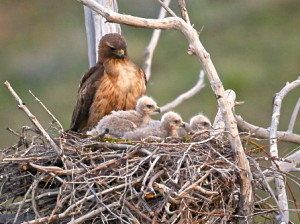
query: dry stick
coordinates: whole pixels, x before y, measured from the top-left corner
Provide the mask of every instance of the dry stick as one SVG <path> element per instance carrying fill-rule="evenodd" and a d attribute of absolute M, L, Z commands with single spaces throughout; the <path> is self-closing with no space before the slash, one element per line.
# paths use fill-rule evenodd
<path fill-rule="evenodd" d="M 162 156 L 157 156 L 151 165 L 146 174 L 142 182 L 141 192 L 143 191 L 145 186 L 146 186 L 146 182 L 150 174 L 153 170 L 155 165 L 157 162 L 161 157 Z"/>
<path fill-rule="evenodd" d="M 279 165 L 280 170 L 284 172 L 299 171 L 299 170 L 300 169 L 295 167 L 300 163 L 300 150 L 298 150 L 284 159 L 291 161 L 290 163 L 282 161 L 277 162 L 278 167 Z"/>
<path fill-rule="evenodd" d="M 184 20 L 189 24 L 190 24 L 190 21 L 188 13 L 186 8 L 186 4 L 185 0 L 178 0 L 178 5 L 181 12 L 181 15 Z"/>
<path fill-rule="evenodd" d="M 212 127 L 213 130 L 212 133 L 213 136 L 216 136 L 224 132 L 226 127 L 225 124 L 223 117 L 221 108 L 219 108 L 213 124 Z M 231 91 L 230 89 L 225 91 L 227 95 L 228 102 L 230 105 L 232 111 L 234 110 L 236 95 L 236 94 L 232 89 Z"/>
<path fill-rule="evenodd" d="M 204 82 L 204 74 L 203 70 L 201 70 L 199 75 L 199 79 L 195 86 L 186 92 L 180 95 L 175 99 L 171 102 L 165 105 L 160 108 L 161 113 L 168 111 L 182 103 L 185 100 L 192 97 L 193 96 L 202 89 L 203 89 L 205 85 Z"/>
<path fill-rule="evenodd" d="M 174 11 L 171 10 L 166 3 L 161 1 L 162 0 L 157 0 L 157 1 L 170 15 L 174 17 L 178 17 L 177 16 Z"/>
<path fill-rule="evenodd" d="M 136 207 L 126 200 L 124 200 L 124 204 L 129 208 L 135 212 L 137 214 L 148 221 L 149 222 L 153 221 L 147 216 L 139 211 Z"/>
<path fill-rule="evenodd" d="M 155 174 L 149 181 L 147 187 L 147 188 L 151 188 L 152 190 L 153 186 L 152 186 L 154 182 L 157 178 L 158 178 L 163 174 L 166 172 L 163 170 L 161 170 Z"/>
<path fill-rule="evenodd" d="M 18 207 L 18 209 L 14 219 L 13 224 L 15 224 L 17 222 L 19 215 L 20 212 L 22 207 L 24 204 L 26 200 L 26 199 L 29 195 L 32 190 L 34 183 L 32 183 L 30 187 L 27 191 L 23 198 L 22 202 Z"/>
<path fill-rule="evenodd" d="M 97 215 L 98 214 L 108 209 L 122 205 L 119 203 L 121 202 L 115 202 L 103 207 L 99 208 L 92 211 L 76 219 L 69 222 L 67 223 L 70 224 L 78 224 L 82 223 L 86 220 Z M 130 199 L 131 200 L 137 197 L 137 195 L 133 195 L 125 199 L 126 200 Z M 99 195 L 99 193 L 95 194 L 98 195 Z M 94 196 L 93 194 L 92 196 Z"/>
<path fill-rule="evenodd" d="M 299 78 L 291 83 L 287 83 L 285 87 L 279 92 L 276 95 L 274 100 L 273 107 L 272 119 L 270 129 L 270 155 L 273 157 L 278 157 L 277 134 L 277 130 L 279 122 L 281 106 L 283 98 L 285 97 L 285 95 L 295 88 L 299 86 L 300 86 L 300 77 L 297 77 Z M 284 214 L 277 217 L 276 217 L 280 223 L 288 223 L 289 221 L 288 201 L 286 192 L 285 188 L 285 184 L 284 177 L 281 175 L 276 177 L 275 176 L 276 193 L 279 203 L 279 208 L 282 214 Z M 276 166 L 277 164 L 274 160 L 272 165 Z"/>
<path fill-rule="evenodd" d="M 243 132 L 249 132 L 255 136 L 256 137 L 262 139 L 268 139 L 270 135 L 270 131 L 267 129 L 257 126 L 256 126 L 245 121 L 243 119 L 240 115 L 235 115 L 239 129 Z M 298 144 L 300 144 L 300 135 L 298 135 L 294 133 L 279 131 L 277 131 L 277 136 L 280 141 L 290 142 Z"/>
<path fill-rule="evenodd" d="M 120 202 L 115 202 L 105 207 L 102 207 L 94 210 L 76 219 L 69 222 L 67 223 L 70 224 L 78 224 L 82 223 L 86 220 L 95 216 L 104 211 L 108 208 L 110 209 L 111 208 L 115 207 L 120 206 Z"/>
<path fill-rule="evenodd" d="M 83 145 L 83 147 L 93 147 L 97 146 L 102 147 L 106 147 L 117 150 L 129 150 L 134 148 L 135 147 L 134 145 L 130 145 L 117 143 L 113 143 L 99 142 L 94 142 L 92 143 L 88 143 Z"/>
<path fill-rule="evenodd" d="M 162 19 L 149 19 L 141 18 L 129 15 L 120 14 L 112 11 L 100 5 L 92 0 L 76 0 L 92 9 L 107 19 L 108 22 L 114 22 L 135 27 L 154 29 L 175 29 L 182 33 L 186 38 L 189 44 L 189 51 L 194 54 L 202 65 L 205 72 L 206 73 L 217 100 L 219 108 L 221 108 L 222 114 L 226 125 L 226 129 L 229 133 L 229 138 L 231 146 L 236 153 L 235 157 L 238 165 L 243 170 L 239 175 L 241 189 L 240 194 L 241 192 L 240 209 L 239 214 L 245 218 L 242 217 L 238 219 L 238 223 L 244 223 L 245 219 L 248 219 L 253 212 L 254 206 L 254 194 L 251 182 L 252 178 L 249 162 L 246 157 L 239 135 L 235 118 L 227 99 L 224 88 L 215 68 L 210 57 L 210 55 L 205 49 L 199 39 L 198 32 L 189 24 L 179 17 L 170 17 Z M 251 223 L 253 220 L 246 220 Z"/>
<path fill-rule="evenodd" d="M 30 89 L 29 92 L 33 97 L 34 97 L 36 101 L 38 101 L 41 105 L 52 118 L 58 125 L 59 127 L 59 132 L 60 134 L 63 133 L 63 128 L 61 124 L 56 118 L 49 110 L 41 101 L 41 100 L 34 95 L 31 91 Z"/>
<path fill-rule="evenodd" d="M 17 94 L 13 89 L 8 81 L 7 80 L 4 84 L 8 89 L 14 97 L 18 103 L 18 107 L 22 110 L 24 111 L 31 121 L 35 126 L 42 134 L 45 138 L 46 140 L 57 153 L 59 155 L 61 155 L 62 151 L 56 144 L 53 140 L 48 134 L 36 118 L 25 105 L 18 95 Z"/>
<path fill-rule="evenodd" d="M 36 188 L 37 188 L 40 181 L 41 180 L 43 179 L 45 175 L 43 174 L 42 174 L 36 179 L 35 180 L 32 185 L 32 190 L 31 199 L 32 207 L 34 211 L 35 215 L 37 218 L 41 218 L 41 214 L 40 216 L 39 212 L 35 198 L 36 192 Z"/>
<path fill-rule="evenodd" d="M 214 194 L 218 194 L 218 192 L 214 191 L 208 191 L 204 189 L 199 186 L 196 186 L 200 183 L 204 181 L 202 180 L 205 180 L 208 175 L 212 173 L 213 169 L 212 169 L 207 172 L 199 179 L 191 185 L 184 189 L 181 189 L 178 195 L 176 196 L 180 198 L 180 197 L 184 197 L 184 194 L 196 188 L 198 191 L 198 189 L 203 193 L 210 195 Z"/>
<path fill-rule="evenodd" d="M 48 192 L 35 196 L 34 200 L 38 200 L 44 198 L 42 197 L 46 197 L 57 196 L 59 192 L 55 191 L 56 192 Z M 12 204 L 9 205 L 9 207 L 19 206 L 19 205 L 23 203 L 22 201 L 20 202 L 16 202 Z M 32 199 L 27 199 L 23 202 L 26 203 L 28 203 L 32 201 Z"/>
<path fill-rule="evenodd" d="M 56 220 L 68 217 L 74 215 L 81 213 L 83 211 L 76 211 L 78 212 L 66 213 L 68 214 L 62 213 L 63 214 L 54 215 L 51 219 L 52 222 Z M 46 217 L 44 217 L 37 219 L 26 222 L 21 223 L 23 224 L 38 224 L 42 223 L 40 224 L 48 223 L 50 221 L 48 216 Z"/>
<path fill-rule="evenodd" d="M 151 40 L 150 41 L 147 47 L 145 48 L 143 58 L 143 71 L 144 71 L 146 75 L 146 79 L 149 80 L 151 75 L 151 69 L 153 54 L 158 42 L 159 38 L 160 38 L 161 30 L 159 29 L 155 29 L 152 34 Z M 158 19 L 161 19 L 165 17 L 167 12 L 162 6 L 159 13 Z M 168 7 L 171 1 L 171 0 L 165 0 L 163 4 Z"/>
<path fill-rule="evenodd" d="M 266 178 L 263 172 L 260 167 L 259 163 L 254 160 L 253 158 L 249 157 L 247 158 L 250 159 L 257 169 L 262 177 L 263 181 L 264 184 L 268 191 L 270 195 L 276 203 L 279 208 L 279 202 L 276 197 Z M 280 209 L 279 212 L 283 213 L 282 212 Z M 280 214 L 282 215 L 284 214 Z"/>
<path fill-rule="evenodd" d="M 130 158 L 136 154 L 139 150 L 140 148 L 140 144 L 137 144 L 133 150 L 133 151 L 127 154 L 123 157 L 118 159 L 113 159 L 106 162 L 102 163 L 98 166 L 75 178 L 74 181 L 78 180 L 83 177 L 96 171 L 109 166 L 113 164 L 115 165 L 119 163 L 123 160 L 129 159 Z"/>
<path fill-rule="evenodd" d="M 300 98 L 299 98 L 294 108 L 290 121 L 287 131 L 287 132 L 292 133 L 293 131 L 297 116 L 299 112 L 300 106 Z"/>
<path fill-rule="evenodd" d="M 193 143 L 191 143 L 189 147 L 188 146 L 187 150 L 185 150 L 182 156 L 178 162 L 177 161 L 177 165 L 178 163 L 176 171 L 173 174 L 174 177 L 175 175 L 175 179 L 173 179 L 173 183 L 174 182 L 177 184 L 179 180 L 180 174 L 180 169 L 185 158 L 187 154 L 190 150 L 195 144 Z"/>

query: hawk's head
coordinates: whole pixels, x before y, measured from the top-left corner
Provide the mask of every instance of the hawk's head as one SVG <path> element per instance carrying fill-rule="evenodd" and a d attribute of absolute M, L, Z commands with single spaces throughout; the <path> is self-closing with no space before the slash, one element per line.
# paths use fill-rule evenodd
<path fill-rule="evenodd" d="M 124 37 L 119 34 L 115 33 L 110 33 L 103 36 L 100 41 L 98 53 L 99 55 L 99 61 L 103 61 L 108 58 L 123 59 L 124 59 L 127 54 L 126 43 Z"/>

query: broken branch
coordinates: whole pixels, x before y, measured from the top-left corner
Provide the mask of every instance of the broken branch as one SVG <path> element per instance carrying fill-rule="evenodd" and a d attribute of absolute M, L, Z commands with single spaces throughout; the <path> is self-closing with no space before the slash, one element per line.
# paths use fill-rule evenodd
<path fill-rule="evenodd" d="M 16 100 L 18 103 L 18 107 L 26 113 L 30 120 L 34 125 L 41 133 L 45 138 L 46 140 L 57 153 L 59 155 L 61 155 L 62 151 L 61 150 L 56 144 L 53 140 L 45 130 L 36 118 L 25 105 L 21 99 L 13 89 L 8 81 L 7 81 L 3 84 L 5 85 Z"/>

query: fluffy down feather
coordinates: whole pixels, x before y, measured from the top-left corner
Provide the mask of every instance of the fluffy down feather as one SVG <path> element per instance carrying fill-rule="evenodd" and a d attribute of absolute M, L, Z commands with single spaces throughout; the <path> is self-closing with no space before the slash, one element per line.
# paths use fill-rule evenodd
<path fill-rule="evenodd" d="M 178 136 L 177 129 L 183 126 L 184 126 L 184 124 L 180 115 L 174 112 L 166 112 L 162 117 L 160 122 L 153 121 L 149 122 L 149 125 L 142 127 L 139 128 L 134 131 L 129 132 L 125 133 L 123 137 L 122 138 L 126 139 L 141 140 L 150 136 L 153 136 L 163 138 L 171 136 L 175 136 L 176 137 Z"/>

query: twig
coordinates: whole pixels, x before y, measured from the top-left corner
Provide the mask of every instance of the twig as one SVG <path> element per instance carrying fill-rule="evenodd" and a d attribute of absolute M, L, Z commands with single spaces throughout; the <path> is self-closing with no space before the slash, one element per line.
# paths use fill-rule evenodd
<path fill-rule="evenodd" d="M 97 147 L 95 146 L 102 147 L 106 147 L 117 150 L 131 150 L 136 147 L 134 145 L 130 145 L 119 143 L 114 143 L 98 142 L 94 142 L 90 143 L 84 144 L 84 147 Z"/>
<path fill-rule="evenodd" d="M 151 40 L 150 41 L 147 47 L 145 48 L 143 58 L 143 71 L 145 72 L 147 80 L 149 80 L 151 75 L 151 70 L 153 54 L 158 42 L 159 38 L 160 38 L 161 30 L 159 29 L 155 29 L 152 34 Z M 167 12 L 162 6 L 159 13 L 158 19 L 161 19 L 165 17 Z M 167 7 L 168 7 L 171 1 L 172 0 L 165 0 L 163 4 Z"/>
<path fill-rule="evenodd" d="M 212 169 L 207 172 L 199 179 L 191 185 L 184 189 L 182 189 L 180 190 L 178 195 L 176 196 L 179 198 L 184 197 L 184 193 L 185 194 L 191 190 L 195 189 L 200 191 L 201 192 L 205 194 L 211 195 L 214 194 L 218 194 L 218 192 L 214 191 L 208 191 L 204 189 L 199 186 L 196 186 L 200 183 L 207 178 L 208 175 L 212 173 L 213 169 Z"/>
<path fill-rule="evenodd" d="M 299 86 L 300 86 L 300 77 L 297 77 L 299 78 L 291 83 L 287 83 L 285 87 L 279 92 L 276 95 L 274 100 L 273 107 L 272 119 L 270 129 L 270 155 L 276 157 L 278 157 L 277 137 L 277 130 L 279 122 L 281 106 L 283 98 L 285 97 L 285 95 L 295 88 Z M 288 203 L 287 196 L 285 188 L 285 183 L 283 179 L 283 176 L 279 176 L 275 178 L 276 192 L 279 203 L 279 208 L 281 211 L 282 215 L 276 218 L 278 218 L 280 222 L 288 223 L 289 221 Z M 273 163 L 276 167 L 276 163 L 274 160 Z"/>
<path fill-rule="evenodd" d="M 178 4 L 181 14 L 182 18 L 189 24 L 190 24 L 190 21 L 186 7 L 186 3 L 185 0 L 178 0 Z"/>
<path fill-rule="evenodd" d="M 224 132 L 226 127 L 225 122 L 223 117 L 221 108 L 219 108 L 213 124 L 212 127 L 213 130 L 212 135 L 215 136 L 216 136 Z M 232 111 L 234 110 L 236 95 L 236 94 L 232 89 L 231 91 L 230 89 L 225 91 L 227 95 L 227 99 Z"/>
<path fill-rule="evenodd" d="M 86 220 L 97 215 L 98 214 L 106 210 L 105 206 L 104 208 L 103 206 L 102 208 L 100 208 L 93 210 L 86 214 L 76 219 L 69 222 L 67 223 L 70 224 L 78 224 L 82 223 Z M 115 202 L 111 204 L 106 207 L 111 208 L 115 207 L 120 206 L 120 202 Z"/>
<path fill-rule="evenodd" d="M 268 192 L 273 199 L 279 208 L 279 202 L 276 197 L 266 178 L 259 165 L 260 164 L 256 162 L 253 158 L 249 157 L 247 158 L 250 159 L 255 166 L 259 172 L 263 180 L 263 183 L 266 188 L 268 191 Z M 280 210 L 278 211 L 282 213 L 282 211 Z M 282 214 L 281 214 L 282 216 L 284 215 Z"/>
<path fill-rule="evenodd" d="M 148 177 L 153 170 L 154 167 L 157 162 L 161 157 L 159 156 L 157 156 L 151 165 L 146 174 L 143 180 L 142 185 L 141 191 L 143 191 L 145 186 L 146 186 L 146 182 L 148 178 Z"/>
<path fill-rule="evenodd" d="M 161 113 L 168 111 L 182 103 L 185 100 L 192 97 L 193 96 L 198 92 L 205 86 L 204 81 L 204 74 L 203 70 L 201 70 L 199 75 L 199 79 L 195 86 L 186 92 L 180 95 L 175 99 L 171 102 L 165 105 L 160 108 Z"/>
<path fill-rule="evenodd" d="M 18 137 L 22 137 L 21 133 L 18 132 L 10 128 L 6 128 L 7 130 L 13 134 Z"/>
<path fill-rule="evenodd" d="M 61 155 L 62 151 L 56 144 L 53 140 L 48 134 L 36 118 L 29 110 L 25 105 L 21 99 L 13 89 L 8 81 L 7 80 L 4 84 L 8 89 L 14 97 L 18 103 L 18 107 L 22 110 L 24 111 L 31 121 L 39 131 L 40 131 L 47 141 L 51 146 L 57 153 L 59 155 Z"/>
<path fill-rule="evenodd" d="M 77 212 L 64 213 L 52 216 L 51 220 L 53 223 L 53 221 L 65 218 L 71 216 L 81 213 L 81 211 L 75 211 Z M 37 219 L 26 222 L 21 223 L 23 224 L 37 224 L 48 223 L 50 217 L 46 216 L 48 217 L 44 217 Z"/>
<path fill-rule="evenodd" d="M 134 206 L 129 202 L 126 200 L 124 200 L 124 204 L 127 206 L 137 214 L 143 218 L 150 222 L 152 221 L 149 217 L 142 213 Z"/>
<path fill-rule="evenodd" d="M 300 169 L 295 167 L 300 163 L 300 149 L 292 154 L 286 157 L 285 159 L 291 161 L 290 163 L 283 161 L 281 161 L 277 162 L 278 167 L 279 165 L 280 170 L 284 172 L 299 171 L 299 170 Z"/>
<path fill-rule="evenodd" d="M 300 98 L 299 98 L 294 108 L 290 121 L 287 131 L 287 132 L 292 133 L 293 131 L 297 116 L 299 112 L 300 106 Z"/>
<path fill-rule="evenodd" d="M 163 2 L 160 0 L 155 0 L 171 15 L 171 16 L 176 17 L 178 16 L 174 13 L 175 12 L 171 10 L 166 3 L 167 2 Z"/>
<path fill-rule="evenodd" d="M 113 164 L 117 164 L 121 162 L 119 161 L 125 160 L 132 157 L 133 156 L 139 151 L 140 147 L 139 143 L 138 145 L 135 146 L 133 151 L 127 154 L 123 157 L 118 159 L 113 159 L 101 164 L 93 169 L 75 178 L 74 181 L 78 180 L 83 177 L 87 175 L 92 173 L 109 166 Z"/>
<path fill-rule="evenodd" d="M 41 172 L 46 173 L 53 173 L 57 175 L 64 175 L 80 173 L 84 171 L 84 169 L 83 168 L 79 169 L 77 169 L 65 170 L 59 167 L 55 166 L 42 166 L 31 163 L 29 163 L 30 166 Z"/>
<path fill-rule="evenodd" d="M 152 189 L 154 187 L 152 186 L 155 180 L 163 174 L 166 172 L 163 170 L 161 170 L 155 174 L 149 181 L 147 187 L 148 188 Z"/>
<path fill-rule="evenodd" d="M 177 184 L 179 179 L 180 173 L 181 172 L 179 172 L 182 165 L 182 163 L 184 160 L 186 156 L 189 151 L 194 145 L 196 143 L 194 143 L 190 144 L 190 145 L 184 153 L 182 157 L 180 159 L 177 164 L 177 168 L 175 172 L 174 171 L 173 176 L 175 176 L 175 179 L 173 181 Z"/>
<path fill-rule="evenodd" d="M 17 212 L 14 219 L 13 224 L 15 224 L 17 222 L 19 215 L 20 212 L 22 207 L 25 203 L 25 201 L 29 195 L 32 190 L 32 189 L 34 185 L 34 183 L 31 184 L 31 185 L 24 196 L 21 204 L 19 204 Z"/>
<path fill-rule="evenodd" d="M 240 115 L 235 115 L 239 129 L 243 132 L 249 132 L 255 136 L 256 137 L 262 139 L 269 139 L 270 133 L 271 132 L 267 129 L 257 126 L 256 126 L 245 121 L 243 119 Z M 277 136 L 280 141 L 290 142 L 298 144 L 300 144 L 300 135 L 298 135 L 294 133 L 279 131 L 277 131 Z"/>
<path fill-rule="evenodd" d="M 35 199 L 36 195 L 36 189 L 41 179 L 42 180 L 44 178 L 44 174 L 40 174 L 42 175 L 38 176 L 38 178 L 33 182 L 32 187 L 31 201 L 34 212 L 37 218 L 41 218 L 41 216 L 37 207 L 37 204 Z"/>
<path fill-rule="evenodd" d="M 30 89 L 29 92 L 33 97 L 34 97 L 36 101 L 38 101 L 41 105 L 52 118 L 58 125 L 59 127 L 59 132 L 60 134 L 63 133 L 63 126 L 61 124 L 57 119 L 49 110 L 41 101 L 41 100 L 34 95 Z"/>

